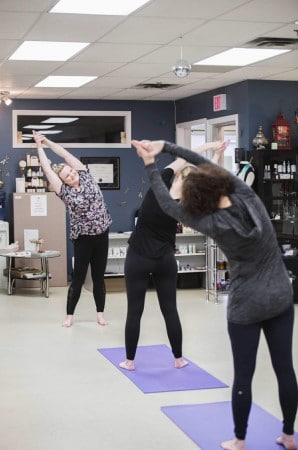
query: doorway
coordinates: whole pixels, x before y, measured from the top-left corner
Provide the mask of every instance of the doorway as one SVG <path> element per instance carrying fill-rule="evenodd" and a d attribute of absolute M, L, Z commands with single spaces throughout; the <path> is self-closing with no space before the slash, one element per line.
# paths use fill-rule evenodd
<path fill-rule="evenodd" d="M 229 145 L 220 159 L 219 164 L 234 174 L 238 173 L 239 167 L 235 160 L 235 150 L 238 146 L 238 115 L 230 115 L 212 119 L 201 119 L 194 121 L 176 124 L 176 140 L 177 144 L 193 150 L 206 142 L 210 142 L 218 140 L 223 141 L 229 140 Z M 223 276 L 228 278 L 228 271 L 226 270 L 223 272 L 218 269 L 218 264 L 226 262 L 226 258 L 222 251 L 217 246 L 213 239 L 207 236 L 206 245 L 206 269 L 204 282 L 206 290 L 206 295 L 208 302 L 212 297 L 215 303 L 224 303 L 227 299 L 227 292 L 218 290 L 218 283 Z M 213 155 L 212 149 L 206 152 L 206 157 L 211 159 Z"/>
<path fill-rule="evenodd" d="M 229 140 L 229 145 L 219 163 L 228 170 L 235 174 L 238 172 L 238 166 L 235 162 L 235 150 L 238 146 L 238 114 L 236 114 L 207 120 L 209 119 L 204 118 L 193 121 L 176 124 L 176 140 L 177 144 L 187 148 L 193 149 L 207 142 L 218 140 Z M 212 158 L 212 151 L 207 151 L 205 155 L 209 158 Z"/>

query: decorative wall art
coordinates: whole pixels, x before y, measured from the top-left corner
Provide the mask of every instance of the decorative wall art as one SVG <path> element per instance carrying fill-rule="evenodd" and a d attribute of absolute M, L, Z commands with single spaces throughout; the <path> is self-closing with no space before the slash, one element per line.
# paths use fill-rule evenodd
<path fill-rule="evenodd" d="M 81 160 L 86 166 L 89 170 L 91 174 L 96 180 L 100 186 L 101 190 L 108 189 L 120 190 L 120 157 L 80 157 Z"/>

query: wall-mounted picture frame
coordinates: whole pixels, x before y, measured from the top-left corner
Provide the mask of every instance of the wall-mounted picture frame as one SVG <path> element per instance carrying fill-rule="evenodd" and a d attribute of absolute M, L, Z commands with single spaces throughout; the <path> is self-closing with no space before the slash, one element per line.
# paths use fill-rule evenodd
<path fill-rule="evenodd" d="M 81 157 L 80 159 L 86 166 L 99 185 L 102 190 L 120 190 L 120 157 Z"/>
<path fill-rule="evenodd" d="M 49 110 L 12 110 L 12 117 L 13 126 L 12 131 L 13 134 L 12 139 L 14 148 L 31 148 L 36 146 L 33 137 L 33 130 L 38 131 L 47 137 L 67 148 L 127 148 L 131 147 L 131 111 L 79 111 Z"/>

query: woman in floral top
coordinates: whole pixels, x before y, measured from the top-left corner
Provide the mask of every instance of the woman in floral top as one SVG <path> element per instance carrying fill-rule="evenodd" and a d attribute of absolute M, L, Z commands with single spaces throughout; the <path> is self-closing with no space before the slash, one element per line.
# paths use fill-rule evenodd
<path fill-rule="evenodd" d="M 104 310 L 106 293 L 104 279 L 104 275 L 107 261 L 108 249 L 108 238 L 109 226 L 112 220 L 107 208 L 101 191 L 97 183 L 82 162 L 58 144 L 53 142 L 37 132 L 33 132 L 35 141 L 37 143 L 39 159 L 44 172 L 49 182 L 52 191 L 56 193 L 66 205 L 70 218 L 70 237 L 74 246 L 74 265 L 72 281 L 68 289 L 67 304 L 67 316 L 62 326 L 72 327 L 74 312 L 79 299 L 88 268 L 90 263 L 93 284 L 93 294 L 97 311 L 97 320 L 100 325 L 105 325 Z M 55 154 L 64 159 L 65 163 L 57 166 L 59 170 L 53 170 L 44 151 L 43 146 L 49 147 Z"/>

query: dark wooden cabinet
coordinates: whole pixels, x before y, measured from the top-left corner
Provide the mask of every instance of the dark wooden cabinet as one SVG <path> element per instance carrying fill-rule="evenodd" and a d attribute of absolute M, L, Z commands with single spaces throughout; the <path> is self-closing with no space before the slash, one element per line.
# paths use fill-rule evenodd
<path fill-rule="evenodd" d="M 298 168 L 298 151 L 282 150 L 256 150 L 252 152 L 252 163 L 256 172 L 256 179 L 253 187 L 256 191 L 263 201 L 272 220 L 278 224 L 276 228 L 277 232 L 282 231 L 280 225 L 283 221 L 287 221 L 291 218 L 295 218 L 296 214 L 295 208 L 297 203 L 298 181 L 297 166 Z"/>
<path fill-rule="evenodd" d="M 284 244 L 289 244 L 293 250 L 294 256 L 288 256 L 284 255 L 284 261 L 292 279 L 294 290 L 294 301 L 298 304 L 298 254 L 295 255 L 295 250 L 298 249 L 298 150 L 297 148 L 292 150 L 255 150 L 251 152 L 252 162 L 255 169 L 256 177 L 253 187 L 256 191 L 264 203 L 274 226 L 281 249 Z"/>

